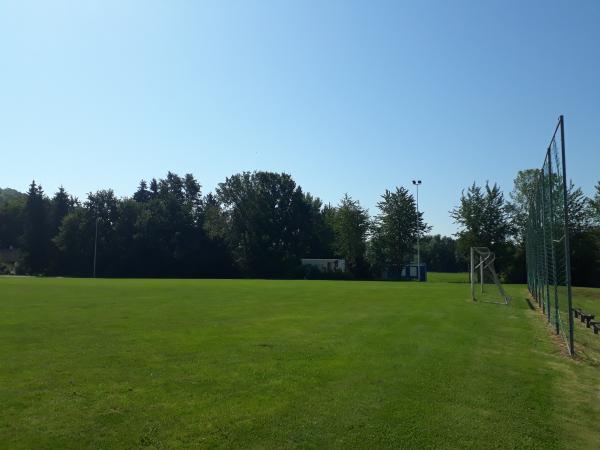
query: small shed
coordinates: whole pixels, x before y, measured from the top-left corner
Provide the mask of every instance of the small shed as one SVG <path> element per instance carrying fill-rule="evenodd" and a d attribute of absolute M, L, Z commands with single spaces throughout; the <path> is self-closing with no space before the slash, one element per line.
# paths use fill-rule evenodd
<path fill-rule="evenodd" d="M 316 268 L 321 272 L 346 272 L 346 264 L 345 259 L 337 259 L 333 258 L 329 259 L 323 258 L 302 258 L 301 260 L 302 266 L 312 266 Z"/>

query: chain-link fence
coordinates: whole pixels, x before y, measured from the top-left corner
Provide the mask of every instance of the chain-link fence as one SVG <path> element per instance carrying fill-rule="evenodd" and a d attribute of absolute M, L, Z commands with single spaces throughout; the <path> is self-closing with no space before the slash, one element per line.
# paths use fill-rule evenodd
<path fill-rule="evenodd" d="M 571 293 L 571 272 L 569 246 L 568 223 L 567 184 L 565 160 L 564 119 L 561 115 L 547 150 L 543 165 L 530 194 L 530 206 L 526 238 L 526 246 L 528 285 L 531 293 L 557 334 L 561 334 L 565 339 L 570 354 L 574 356 L 574 335 Z"/>

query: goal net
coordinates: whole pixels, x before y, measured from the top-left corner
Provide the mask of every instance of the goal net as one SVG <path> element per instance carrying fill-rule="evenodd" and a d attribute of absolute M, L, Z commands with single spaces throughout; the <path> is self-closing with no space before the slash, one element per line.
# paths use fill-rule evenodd
<path fill-rule="evenodd" d="M 470 274 L 471 292 L 472 300 L 502 304 L 508 304 L 511 300 L 504 290 L 496 273 L 494 264 L 495 258 L 495 254 L 486 247 L 471 247 L 470 254 Z"/>

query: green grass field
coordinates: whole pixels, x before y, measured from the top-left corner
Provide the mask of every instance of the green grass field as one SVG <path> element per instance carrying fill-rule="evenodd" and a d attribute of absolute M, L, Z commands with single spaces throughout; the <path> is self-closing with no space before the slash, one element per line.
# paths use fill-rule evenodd
<path fill-rule="evenodd" d="M 468 287 L 451 275 L 431 274 L 429 283 L 229 280 L 120 280 L 0 278 L 0 447 L 13 449 L 122 448 L 449 448 L 567 448 L 600 448 L 600 364 L 592 359 L 569 359 L 538 313 L 528 307 L 524 286 L 507 286 L 514 300 L 510 306 L 470 302 Z M 600 305 L 599 289 L 589 293 L 591 305 Z"/>
<path fill-rule="evenodd" d="M 434 283 L 442 282 L 453 283 L 469 283 L 469 272 L 448 273 L 432 272 L 427 273 L 427 281 Z"/>

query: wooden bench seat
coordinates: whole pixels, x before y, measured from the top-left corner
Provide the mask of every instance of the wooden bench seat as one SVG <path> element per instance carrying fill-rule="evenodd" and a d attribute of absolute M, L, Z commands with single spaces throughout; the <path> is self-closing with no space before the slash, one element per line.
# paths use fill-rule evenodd
<path fill-rule="evenodd" d="M 591 323 L 590 323 L 595 317 L 595 315 L 590 313 L 585 312 L 583 309 L 577 307 L 572 309 L 574 318 L 580 318 L 580 319 L 582 323 L 586 323 L 586 327 L 590 329 Z"/>
<path fill-rule="evenodd" d="M 595 315 L 594 314 L 584 313 L 582 312 L 581 316 L 580 314 L 581 322 L 586 322 L 586 327 L 589 328 L 590 328 L 590 323 L 595 317 Z"/>

